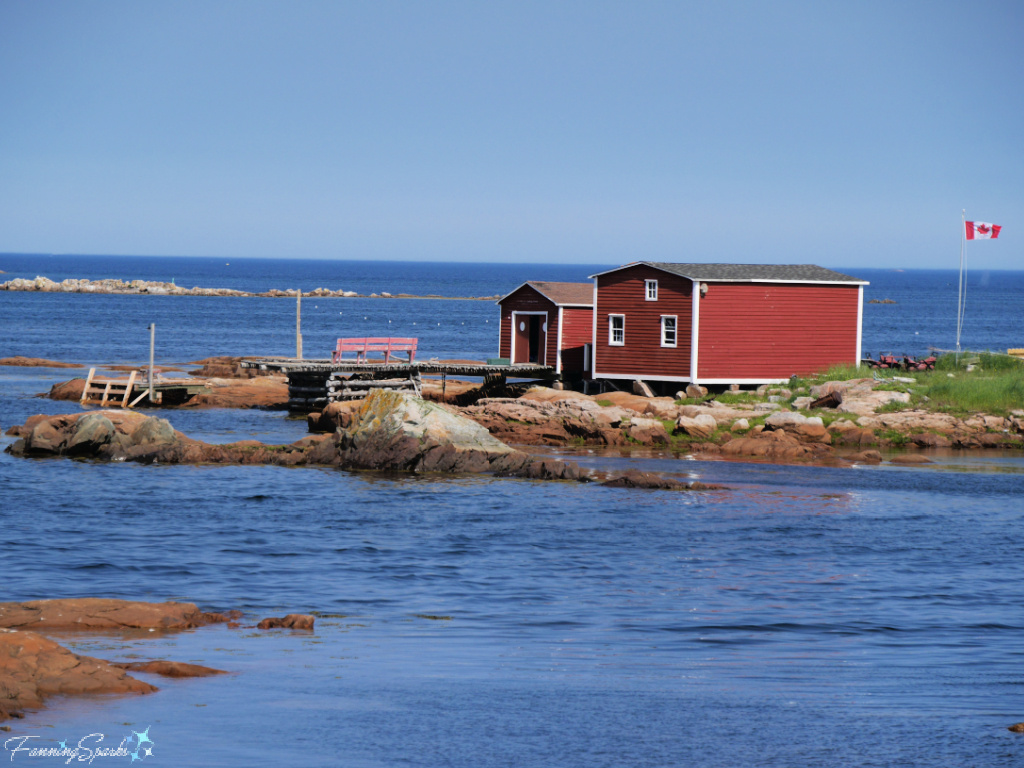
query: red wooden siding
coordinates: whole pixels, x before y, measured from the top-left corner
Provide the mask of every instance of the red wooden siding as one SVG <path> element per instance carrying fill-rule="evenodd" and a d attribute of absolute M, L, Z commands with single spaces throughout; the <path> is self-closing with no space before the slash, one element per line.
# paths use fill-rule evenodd
<path fill-rule="evenodd" d="M 688 279 L 645 266 L 637 266 L 598 276 L 597 321 L 595 344 L 596 374 L 619 374 L 655 379 L 670 377 L 690 377 L 690 366 L 692 309 L 691 304 L 692 282 Z M 675 315 L 677 319 L 677 347 L 664 349 L 661 344 L 661 319 L 662 315 Z M 625 346 L 609 346 L 609 314 L 625 314 Z M 646 301 L 646 279 L 658 280 L 658 301 Z"/>
<path fill-rule="evenodd" d="M 553 303 L 530 286 L 523 286 L 501 302 L 501 324 L 499 356 L 511 359 L 511 340 L 513 331 L 511 312 L 547 312 L 546 360 L 545 364 L 555 367 L 557 345 L 558 309 Z"/>
<path fill-rule="evenodd" d="M 593 310 L 587 307 L 562 307 L 562 372 L 567 373 L 575 373 L 580 374 L 584 372 L 584 345 L 592 342 L 592 335 Z"/>
<path fill-rule="evenodd" d="M 699 299 L 697 380 L 784 379 L 794 374 L 808 374 L 838 363 L 855 363 L 857 357 L 858 307 L 860 299 L 858 286 L 744 283 L 717 283 L 711 282 L 706 296 Z M 627 318 L 627 344 L 629 323 Z"/>

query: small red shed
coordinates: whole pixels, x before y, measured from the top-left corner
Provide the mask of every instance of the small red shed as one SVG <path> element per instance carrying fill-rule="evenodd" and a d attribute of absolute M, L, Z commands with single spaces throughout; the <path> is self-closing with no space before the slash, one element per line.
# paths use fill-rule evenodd
<path fill-rule="evenodd" d="M 836 364 L 857 364 L 860 359 L 864 281 L 814 265 L 681 264 L 677 263 L 638 262 L 595 274 L 593 373 L 594 379 L 620 379 L 707 384 L 758 384 L 785 381 L 793 374 L 810 374 Z"/>
<path fill-rule="evenodd" d="M 593 309 L 594 285 L 590 283 L 571 283 L 536 281 L 528 281 L 498 301 L 501 311 L 499 331 L 499 356 L 510 360 L 513 364 L 532 363 L 551 366 L 566 378 L 584 378 L 589 368 L 589 351 L 593 328 Z"/>

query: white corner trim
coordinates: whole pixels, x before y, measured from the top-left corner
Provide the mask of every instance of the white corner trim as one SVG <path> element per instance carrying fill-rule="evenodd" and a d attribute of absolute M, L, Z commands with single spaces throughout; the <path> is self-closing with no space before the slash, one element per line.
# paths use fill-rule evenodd
<path fill-rule="evenodd" d="M 700 296 L 699 285 L 697 281 L 692 281 L 691 286 L 691 345 L 690 376 L 692 381 L 697 382 L 698 378 L 699 317 L 699 308 Z"/>
<path fill-rule="evenodd" d="M 591 372 L 596 368 L 597 344 L 598 294 L 598 280 L 596 276 L 594 278 L 592 320 L 591 358 Z"/>
<path fill-rule="evenodd" d="M 857 319 L 856 354 L 855 365 L 859 365 L 863 358 L 862 351 L 863 315 L 863 308 L 864 288 L 862 284 L 858 290 Z"/>
<path fill-rule="evenodd" d="M 559 305 L 557 319 L 558 327 L 556 337 L 556 373 L 562 373 L 562 344 L 563 322 L 563 308 Z"/>

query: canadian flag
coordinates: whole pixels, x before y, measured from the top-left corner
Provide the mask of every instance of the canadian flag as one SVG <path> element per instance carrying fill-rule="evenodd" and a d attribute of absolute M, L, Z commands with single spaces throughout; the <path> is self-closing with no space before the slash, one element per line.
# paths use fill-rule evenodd
<path fill-rule="evenodd" d="M 989 223 L 965 221 L 966 233 L 966 239 L 970 240 L 977 239 L 997 239 L 1001 230 L 1001 226 Z"/>

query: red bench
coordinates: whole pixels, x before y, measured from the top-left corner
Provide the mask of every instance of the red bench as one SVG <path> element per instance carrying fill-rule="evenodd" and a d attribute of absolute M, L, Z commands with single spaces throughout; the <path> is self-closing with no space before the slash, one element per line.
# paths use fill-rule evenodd
<path fill-rule="evenodd" d="M 408 354 L 410 364 L 414 361 L 417 346 L 418 338 L 390 338 L 354 338 L 338 339 L 335 351 L 332 356 L 332 362 L 341 362 L 344 352 L 355 352 L 357 361 L 366 362 L 367 352 L 384 352 L 384 363 L 389 363 L 391 354 L 398 352 Z"/>

